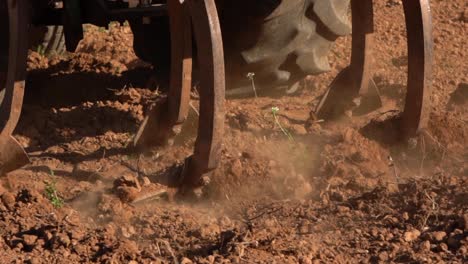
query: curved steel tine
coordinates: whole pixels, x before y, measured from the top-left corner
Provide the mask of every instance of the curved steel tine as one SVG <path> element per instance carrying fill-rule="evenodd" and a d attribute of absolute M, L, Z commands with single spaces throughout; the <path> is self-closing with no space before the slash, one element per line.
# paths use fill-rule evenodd
<path fill-rule="evenodd" d="M 188 113 L 192 80 L 192 38 L 190 18 L 186 9 L 185 4 L 181 4 L 178 0 L 171 0 L 167 2 L 169 14 L 171 39 L 171 60 L 170 87 L 167 99 L 154 107 L 151 110 L 140 127 L 134 139 L 133 146 L 142 149 L 157 145 L 164 145 L 170 137 L 174 134 L 173 127 L 178 124 L 182 123 L 186 118 Z"/>
<path fill-rule="evenodd" d="M 0 108 L 0 121 L 1 135 L 10 135 L 16 126 L 20 116 L 23 100 L 26 74 L 27 46 L 28 45 L 27 40 L 28 24 L 27 15 L 27 0 L 8 0 L 9 26 L 9 43 L 8 70 L 5 85 L 5 92 L 4 99 Z"/>
<path fill-rule="evenodd" d="M 377 89 L 372 79 L 372 75 L 371 71 L 372 65 L 372 52 L 374 25 L 373 0 L 351 0 L 352 20 L 352 50 L 350 66 L 342 70 L 330 85 L 326 93 L 322 98 L 316 109 L 317 118 L 326 119 L 334 118 L 344 113 L 346 109 L 352 108 L 354 98 L 359 95 L 368 99 L 365 103 L 361 102 L 359 112 L 368 112 L 381 106 L 381 101 L 378 95 Z"/>
<path fill-rule="evenodd" d="M 351 62 L 350 66 L 354 80 L 353 88 L 355 93 L 366 94 L 369 88 L 369 83 L 372 78 L 371 68 L 372 66 L 372 47 L 374 43 L 373 39 L 374 27 L 374 23 L 373 0 L 351 0 L 352 18 L 352 23 L 353 27 L 352 32 L 352 47 Z"/>
<path fill-rule="evenodd" d="M 29 159 L 20 144 L 11 136 L 19 120 L 21 112 L 23 101 L 25 85 L 27 53 L 28 47 L 27 35 L 28 29 L 28 0 L 8 0 L 7 2 L 9 25 L 9 49 L 7 78 L 5 84 L 5 93 L 3 101 L 0 107 L 0 174 L 2 174 L 18 168 L 28 163 Z"/>
<path fill-rule="evenodd" d="M 187 159 L 186 169 L 182 179 L 185 186 L 192 186 L 198 184 L 202 176 L 217 167 L 221 156 L 222 139 L 224 130 L 225 71 L 224 66 L 224 58 L 223 45 L 218 15 L 214 0 L 197 0 L 188 2 L 193 25 L 198 53 L 198 61 L 200 69 L 200 111 L 198 134 L 195 144 L 194 154 Z"/>
<path fill-rule="evenodd" d="M 189 108 L 190 94 L 192 83 L 192 40 L 191 23 L 187 8 L 185 4 L 181 4 L 179 0 L 168 0 L 168 9 L 170 14 L 171 36 L 172 49 L 171 50 L 171 71 L 170 88 L 168 97 L 169 105 L 169 112 L 171 123 L 175 124 L 184 122 L 187 117 Z"/>
<path fill-rule="evenodd" d="M 405 138 L 413 137 L 422 129 L 426 126 L 429 118 L 430 108 L 430 98 L 432 81 L 431 77 L 432 73 L 433 53 L 432 22 L 430 4 L 430 0 L 405 0 L 403 4 L 405 16 L 407 32 L 408 56 L 408 69 L 407 92 L 404 109 L 401 121 L 402 136 Z"/>

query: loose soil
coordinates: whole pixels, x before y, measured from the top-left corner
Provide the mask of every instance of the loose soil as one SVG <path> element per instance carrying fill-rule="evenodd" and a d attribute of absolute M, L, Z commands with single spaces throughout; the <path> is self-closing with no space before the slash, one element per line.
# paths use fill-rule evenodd
<path fill-rule="evenodd" d="M 376 2 L 376 44 L 374 78 L 383 96 L 384 107 L 365 116 L 353 116 L 350 111 L 339 121 L 321 122 L 311 114 L 330 81 L 349 61 L 350 38 L 339 39 L 331 55 L 332 71 L 324 75 L 309 77 L 301 83 L 302 90 L 297 94 L 283 97 L 227 100 L 226 128 L 221 164 L 199 195 L 189 201 L 176 199 L 172 195 L 142 196 L 143 189 L 157 191 L 165 188 L 159 183 L 176 169 L 191 152 L 194 140 L 196 114 L 193 110 L 181 133 L 175 138 L 171 147 L 156 148 L 143 155 L 132 154 L 126 148 L 148 109 L 164 92 L 153 76 L 155 69 L 136 58 L 132 50 L 132 34 L 127 26 L 111 25 L 109 30 L 87 27 L 85 36 L 76 53 L 50 59 L 31 51 L 28 62 L 29 73 L 25 107 L 15 135 L 31 156 L 32 164 L 1 177 L 0 194 L 0 263 L 358 263 L 443 263 L 462 263 L 468 261 L 468 73 L 466 38 L 468 31 L 468 6 L 465 0 L 431 1 L 434 18 L 435 62 L 432 102 L 433 106 L 428 129 L 421 135 L 406 142 L 397 142 L 391 124 L 403 104 L 406 79 L 406 43 L 401 2 L 393 0 Z M 272 107 L 279 107 L 277 122 L 273 116 Z"/>

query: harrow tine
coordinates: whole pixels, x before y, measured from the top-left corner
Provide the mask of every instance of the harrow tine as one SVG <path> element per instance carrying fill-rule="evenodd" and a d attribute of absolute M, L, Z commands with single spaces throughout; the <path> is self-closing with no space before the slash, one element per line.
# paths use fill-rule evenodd
<path fill-rule="evenodd" d="M 224 108 L 225 86 L 224 55 L 219 20 L 214 0 L 186 1 L 183 5 L 177 0 L 169 0 L 168 5 L 170 19 L 171 43 L 171 77 L 170 88 L 167 99 L 158 106 L 152 109 L 140 128 L 132 144 L 139 149 L 161 144 L 170 136 L 174 127 L 185 121 L 189 111 L 190 90 L 192 83 L 192 24 L 194 32 L 198 54 L 198 63 L 200 75 L 200 111 L 198 132 L 193 155 L 187 158 L 178 179 L 174 179 L 174 185 L 181 185 L 191 188 L 199 184 L 202 177 L 217 167 L 219 162 L 224 128 Z"/>
<path fill-rule="evenodd" d="M 407 92 L 405 103 L 405 107 L 401 119 L 401 130 L 403 138 L 409 138 L 414 136 L 426 126 L 429 118 L 430 108 L 430 99 L 432 80 L 431 81 L 433 58 L 432 22 L 430 4 L 430 0 L 405 0 L 403 4 L 405 16 L 407 33 L 408 57 L 408 69 Z"/>
<path fill-rule="evenodd" d="M 224 129 L 225 76 L 223 44 L 217 10 L 214 0 L 203 0 L 198 1 L 188 1 L 191 16 L 193 25 L 198 53 L 198 58 L 200 77 L 200 113 L 198 131 L 198 135 L 195 144 L 194 154 L 186 160 L 186 164 L 182 179 L 183 186 L 195 186 L 199 183 L 204 174 L 207 174 L 218 166 L 221 154 L 222 140 Z"/>
<path fill-rule="evenodd" d="M 413 137 L 419 132 L 426 127 L 429 118 L 430 108 L 431 81 L 433 58 L 432 17 L 431 18 L 430 0 L 404 0 L 403 5 L 407 34 L 408 58 L 408 68 L 407 91 L 404 109 L 400 121 L 400 127 L 402 139 Z M 342 71 L 335 79 L 317 107 L 317 117 L 322 118 L 328 118 L 341 114 L 345 109 L 350 107 L 351 101 L 358 92 L 365 98 L 370 96 L 375 98 L 367 101 L 373 102 L 379 97 L 378 92 L 372 80 L 370 71 L 371 63 L 371 50 L 373 26 L 373 19 L 372 0 L 352 0 L 353 32 L 352 57 L 350 66 Z M 371 103 L 371 109 L 381 104 L 378 98 L 378 104 Z"/>
<path fill-rule="evenodd" d="M 350 66 L 342 70 L 334 80 L 321 100 L 316 109 L 317 116 L 321 119 L 332 119 L 338 117 L 348 109 L 355 107 L 353 99 L 360 95 L 361 101 L 357 108 L 352 112 L 355 114 L 364 114 L 381 107 L 382 105 L 378 90 L 372 78 L 371 72 L 372 64 L 372 51 L 374 27 L 373 16 L 373 4 L 372 0 L 351 0 L 352 20 L 352 53 Z"/>
<path fill-rule="evenodd" d="M 173 127 L 185 121 L 188 113 L 190 97 L 190 91 L 192 83 L 192 37 L 190 19 L 186 5 L 181 3 L 177 0 L 169 0 L 168 4 L 171 38 L 171 66 L 170 87 L 167 99 L 159 104 L 152 108 L 150 112 L 145 119 L 134 139 L 134 146 L 140 149 L 144 149 L 153 146 L 162 145 L 166 143 L 168 138 L 174 134 Z"/>
<path fill-rule="evenodd" d="M 171 50 L 171 74 L 169 96 L 169 112 L 171 122 L 179 124 L 185 121 L 187 117 L 189 109 L 190 94 L 192 83 L 192 34 L 190 17 L 188 13 L 188 6 L 181 4 L 179 0 L 170 0 L 168 3 L 168 8 L 170 15 L 171 33 L 171 42 L 173 46 L 177 46 L 177 48 Z"/>
<path fill-rule="evenodd" d="M 9 38 L 8 47 L 8 64 L 7 68 L 6 79 L 3 83 L 4 87 L 4 97 L 1 103 L 0 110 L 0 175 L 1 175 L 25 165 L 30 161 L 22 146 L 11 136 L 19 120 L 22 108 L 25 85 L 27 52 L 28 12 L 27 0 L 9 0 L 4 2 L 8 11 Z M 6 52 L 3 49 L 2 53 Z"/>

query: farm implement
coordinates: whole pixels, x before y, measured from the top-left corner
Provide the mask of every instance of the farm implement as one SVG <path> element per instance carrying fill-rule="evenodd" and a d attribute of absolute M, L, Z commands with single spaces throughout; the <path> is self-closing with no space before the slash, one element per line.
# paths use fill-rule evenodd
<path fill-rule="evenodd" d="M 309 74 L 319 74 L 329 70 L 327 54 L 334 39 L 352 33 L 352 53 L 350 65 L 340 72 L 330 86 L 316 110 L 317 116 L 322 119 L 329 120 L 343 113 L 353 104 L 364 111 L 374 110 L 380 106 L 380 100 L 376 86 L 372 78 L 372 54 L 374 30 L 373 0 L 313 0 L 243 1 L 187 0 L 148 1 L 66 0 L 62 1 L 0 0 L 0 176 L 26 165 L 29 161 L 28 155 L 12 135 L 20 117 L 25 87 L 29 31 L 34 26 L 60 26 L 67 50 L 73 52 L 83 37 L 83 24 L 88 23 L 106 27 L 111 21 L 129 21 L 135 38 L 134 48 L 137 56 L 154 64 L 166 65 L 169 78 L 167 98 L 151 110 L 135 136 L 132 146 L 139 149 L 162 144 L 175 134 L 175 127 L 181 125 L 187 118 L 193 83 L 197 79 L 200 104 L 198 132 L 193 154 L 186 159 L 177 181 L 182 186 L 198 186 L 203 176 L 208 175 L 218 166 L 221 155 L 224 126 L 224 104 L 226 88 L 241 86 L 247 72 L 254 72 L 258 79 L 259 92 L 265 91 L 268 85 L 290 87 Z M 407 93 L 399 124 L 402 138 L 413 137 L 426 126 L 430 107 L 432 52 L 432 30 L 429 0 L 402 0 L 407 32 L 408 60 Z M 348 19 L 348 9 L 351 9 L 351 25 Z"/>

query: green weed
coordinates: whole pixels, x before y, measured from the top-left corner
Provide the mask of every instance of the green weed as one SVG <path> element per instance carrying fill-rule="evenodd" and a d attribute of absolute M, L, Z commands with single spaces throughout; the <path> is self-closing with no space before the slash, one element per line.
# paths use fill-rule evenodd
<path fill-rule="evenodd" d="M 56 181 L 53 170 L 50 171 L 51 177 L 51 181 L 45 181 L 45 195 L 47 198 L 55 208 L 61 208 L 64 204 L 64 203 L 63 199 L 59 197 L 56 185 Z"/>

